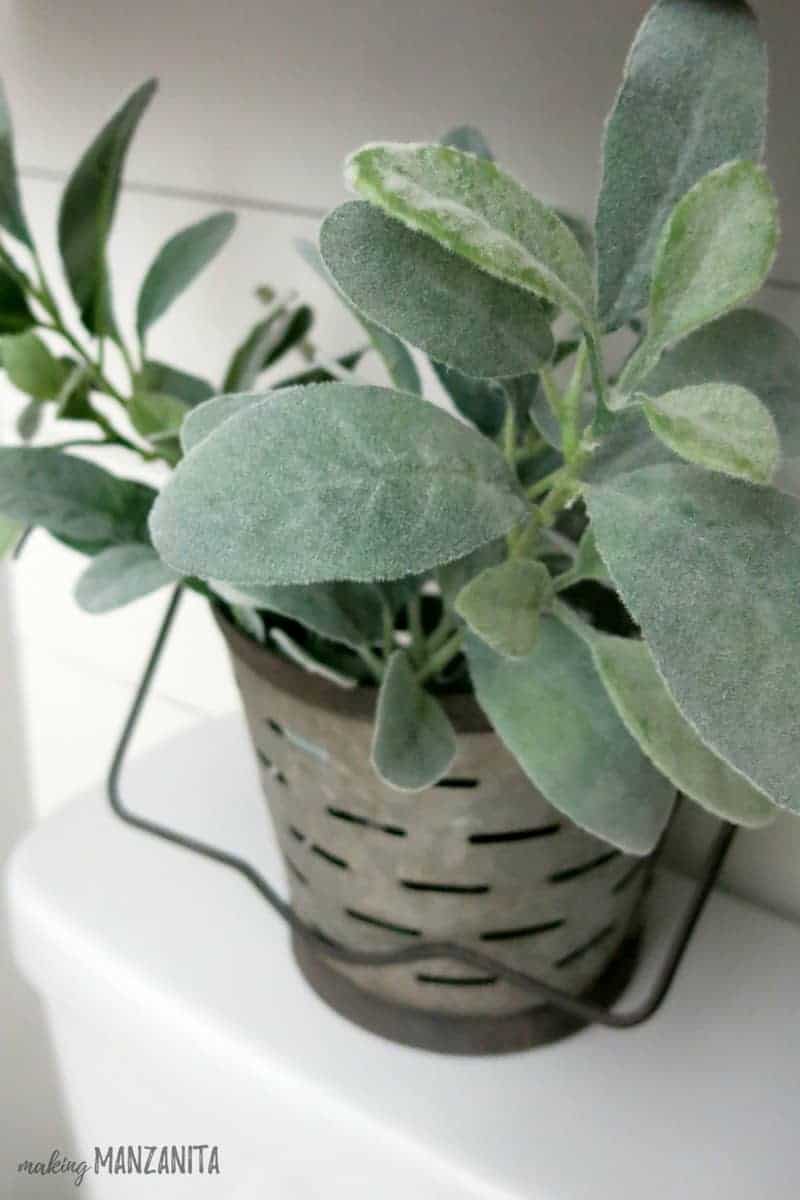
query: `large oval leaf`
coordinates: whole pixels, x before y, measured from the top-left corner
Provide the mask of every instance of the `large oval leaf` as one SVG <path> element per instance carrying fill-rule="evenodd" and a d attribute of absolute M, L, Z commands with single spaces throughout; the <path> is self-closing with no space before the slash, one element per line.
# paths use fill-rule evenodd
<path fill-rule="evenodd" d="M 467 636 L 467 656 L 477 698 L 503 741 L 547 800 L 578 825 L 631 854 L 646 854 L 652 850 L 665 826 L 673 805 L 674 789 L 641 752 L 612 705 L 597 674 L 589 650 L 576 634 L 554 619 L 545 617 L 541 622 L 537 647 L 527 659 L 511 660 L 498 655 L 474 635 Z"/>
<path fill-rule="evenodd" d="M 124 162 L 128 148 L 139 121 L 156 90 L 156 81 L 150 80 L 138 88 L 111 118 L 85 152 L 67 183 L 62 199 L 58 219 L 58 240 L 67 279 L 84 324 L 89 331 L 97 335 L 115 333 L 106 263 L 106 245 L 113 222 Z"/>
<path fill-rule="evenodd" d="M 83 609 L 94 614 L 112 611 L 178 580 L 178 575 L 162 563 L 151 546 L 138 543 L 110 547 L 95 557 L 79 578 L 75 588 L 75 598 Z"/>
<path fill-rule="evenodd" d="M 396 789 L 408 792 L 418 792 L 430 787 L 446 774 L 455 756 L 457 747 L 456 736 L 448 718 L 438 701 L 418 683 L 406 652 L 398 649 L 389 661 L 379 694 L 372 747 L 372 763 L 382 780 Z"/>
<path fill-rule="evenodd" d="M 568 311 L 585 324 L 593 323 L 593 284 L 590 266 L 572 231 L 557 215 L 492 162 L 446 145 L 369 144 L 349 157 L 346 168 L 347 181 L 354 190 L 410 228 L 427 235 L 496 278 L 530 291 Z"/>
<path fill-rule="evenodd" d="M 366 318 L 350 304 L 338 287 L 325 264 L 316 245 L 306 239 L 299 239 L 295 244 L 304 260 L 321 279 L 334 289 L 337 296 L 342 299 L 366 333 L 372 347 L 383 362 L 391 382 L 399 390 L 421 395 L 422 390 L 419 375 L 412 356 L 402 341 Z"/>
<path fill-rule="evenodd" d="M 339 579 L 373 580 L 407 575 L 463 555 L 507 531 L 526 516 L 529 508 L 499 450 L 484 438 L 438 408 L 413 396 L 375 387 L 325 384 L 302 388 L 283 389 L 229 418 L 190 452 L 161 493 L 150 524 L 161 557 L 183 572 L 240 584 L 310 583 Z"/>
<path fill-rule="evenodd" d="M 760 159 L 766 124 L 767 63 L 765 50 L 749 7 L 739 0 L 728 3 L 699 3 L 695 0 L 663 0 L 653 6 L 639 31 L 628 58 L 622 84 L 606 126 L 603 157 L 603 176 L 596 221 L 598 256 L 598 301 L 601 319 L 609 328 L 621 325 L 646 305 L 656 245 L 667 217 L 680 197 L 709 171 L 733 159 Z"/>
<path fill-rule="evenodd" d="M 589 506 L 600 551 L 625 602 L 643 632 L 658 667 L 681 711 L 708 746 L 777 804 L 800 812 L 800 778 L 797 735 L 800 728 L 800 623 L 797 616 L 800 590 L 800 504 L 790 497 L 682 464 L 662 464 L 619 476 L 589 490 Z"/>
<path fill-rule="evenodd" d="M 366 203 L 353 201 L 339 207 L 325 219 L 320 232 L 320 251 L 335 281 L 356 309 L 373 321 L 425 352 L 432 358 L 473 377 L 489 378 L 524 374 L 551 357 L 554 343 L 543 309 L 535 296 L 491 277 L 441 247 L 435 240 L 414 232 Z"/>
<path fill-rule="evenodd" d="M 184 453 L 188 453 L 228 418 L 245 409 L 264 400 L 264 393 L 255 392 L 216 396 L 188 412 L 180 428 L 180 442 Z"/>
<path fill-rule="evenodd" d="M 769 824 L 778 811 L 771 802 L 710 750 L 678 710 L 659 674 L 648 648 L 642 640 L 616 637 L 602 633 L 572 615 L 567 615 L 567 622 L 589 645 L 597 669 L 610 697 L 627 728 L 653 763 L 682 793 L 722 819 L 753 828 Z M 562 604 L 556 614 L 569 613 Z"/>
<path fill-rule="evenodd" d="M 143 341 L 147 331 L 151 327 L 221 249 L 232 233 L 236 219 L 234 213 L 222 212 L 210 216 L 175 234 L 162 246 L 144 278 L 138 297 L 136 322 L 139 339 Z"/>
<path fill-rule="evenodd" d="M 155 496 L 154 490 L 144 484 L 112 475 L 93 463 L 55 449 L 41 448 L 0 447 L 0 513 L 26 525 L 42 526 L 55 535 L 79 544 L 87 552 L 97 552 L 112 544 L 147 541 L 147 516 Z"/>
<path fill-rule="evenodd" d="M 32 247 L 32 240 L 23 211 L 19 194 L 11 118 L 4 89 L 0 82 L 0 225 L 9 233 L 27 246 Z"/>

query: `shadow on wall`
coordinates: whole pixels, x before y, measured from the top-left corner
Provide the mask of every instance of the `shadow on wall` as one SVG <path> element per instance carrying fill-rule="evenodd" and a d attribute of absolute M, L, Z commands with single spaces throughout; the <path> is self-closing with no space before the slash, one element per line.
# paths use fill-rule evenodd
<path fill-rule="evenodd" d="M 47 1160 L 54 1149 L 71 1152 L 72 1139 L 62 1100 L 60 1082 L 41 1005 L 37 997 L 19 977 L 11 958 L 4 890 L 0 892 L 0 1059 L 3 1065 L 0 1080 L 0 1194 L 14 1200 L 36 1200 L 45 1195 L 42 1178 L 18 1175 L 17 1164 L 24 1159 Z M 19 688 L 11 631 L 12 616 L 6 572 L 0 567 L 0 763 L 0 863 L 5 863 L 13 846 L 31 824 L 30 794 L 27 780 Z M 46 1179 L 46 1200 L 60 1200 L 75 1193 L 70 1177 Z"/>

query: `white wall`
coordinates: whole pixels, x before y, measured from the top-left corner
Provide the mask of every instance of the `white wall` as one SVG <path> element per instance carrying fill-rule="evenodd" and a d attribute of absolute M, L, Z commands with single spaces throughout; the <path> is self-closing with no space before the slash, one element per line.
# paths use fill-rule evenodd
<path fill-rule="evenodd" d="M 218 206 L 218 195 L 240 212 L 240 229 L 231 247 L 156 330 L 152 351 L 217 378 L 233 341 L 258 314 L 251 288 L 259 282 L 299 285 L 320 308 L 320 342 L 330 350 L 343 346 L 349 324 L 291 252 L 291 237 L 312 234 L 316 223 L 308 214 L 341 198 L 340 163 L 347 150 L 372 137 L 422 139 L 464 119 L 482 125 L 504 162 L 541 195 L 589 215 L 592 209 L 601 128 L 634 27 L 647 6 L 637 0 L 407 0 L 403 5 L 383 0 L 272 0 L 229 0 L 224 4 L 187 0 L 123 4 L 116 0 L 0 0 L 2 67 L 16 123 L 19 158 L 25 167 L 25 199 L 51 264 L 59 175 L 71 166 L 100 121 L 132 86 L 154 72 L 162 77 L 162 91 L 143 125 L 130 159 L 129 178 L 151 191 L 129 190 L 123 198 L 113 248 L 119 310 L 126 313 L 153 250 L 169 233 Z M 157 597 L 111 617 L 87 618 L 75 608 L 68 592 L 80 561 L 42 535 L 34 538 L 14 572 L 17 606 L 15 636 L 20 655 L 34 802 L 41 815 L 102 773 L 163 600 Z M 202 604 L 189 598 L 142 732 L 142 745 L 236 703 L 228 667 Z M 783 200 L 785 239 L 780 273 L 800 277 L 800 157 L 796 154 L 794 83 L 798 22 L 795 7 L 782 0 L 763 0 L 760 14 L 773 47 L 772 166 Z M 782 819 L 773 830 L 741 838 L 728 871 L 729 885 L 778 909 L 800 915 L 800 824 Z M 693 828 L 683 839 L 690 857 L 697 834 Z M 786 314 L 786 295 L 772 300 Z"/>

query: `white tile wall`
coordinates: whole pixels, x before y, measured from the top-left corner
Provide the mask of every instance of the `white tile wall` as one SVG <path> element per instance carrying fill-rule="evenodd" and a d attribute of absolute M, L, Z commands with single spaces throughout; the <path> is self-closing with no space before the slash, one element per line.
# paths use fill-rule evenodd
<path fill-rule="evenodd" d="M 0 0 L 2 67 L 16 122 L 19 158 L 28 167 L 24 197 L 51 264 L 55 262 L 52 233 L 59 186 L 41 176 L 69 168 L 102 119 L 135 83 L 155 72 L 164 83 L 131 154 L 129 177 L 151 186 L 240 196 L 240 228 L 231 246 L 154 332 L 151 351 L 218 380 L 228 351 L 259 311 L 251 292 L 256 283 L 296 284 L 319 306 L 319 341 L 333 351 L 348 343 L 354 328 L 292 252 L 291 237 L 312 234 L 316 223 L 300 210 L 333 204 L 341 197 L 340 164 L 346 151 L 369 137 L 426 138 L 465 118 L 485 127 L 503 161 L 543 196 L 588 214 L 592 208 L 602 124 L 634 26 L 647 6 L 643 0 L 489 0 L 344 0 L 336 5 L 316 0 L 229 0 L 224 5 L 198 0 L 123 4 L 117 0 Z M 14 573 L 22 683 L 35 806 L 41 815 L 102 771 L 163 600 L 157 597 L 103 618 L 88 618 L 75 609 L 68 590 L 80 566 L 77 557 L 40 535 L 32 541 Z M 142 740 L 150 740 L 236 703 L 231 677 L 203 605 L 189 597 L 162 671 Z M 771 162 L 781 192 L 786 239 L 781 271 L 800 275 L 800 160 L 795 151 L 794 65 L 798 26 L 796 7 L 779 0 L 761 0 L 761 19 L 774 47 Z M 123 197 L 112 252 L 120 313 L 126 313 L 153 251 L 167 235 L 217 206 L 210 200 L 128 193 Z M 743 838 L 727 875 L 732 888 L 800 916 L 800 823 L 781 822 L 771 831 Z M 246 199 L 277 206 L 278 211 L 254 211 Z M 684 837 L 688 858 L 696 834 Z"/>

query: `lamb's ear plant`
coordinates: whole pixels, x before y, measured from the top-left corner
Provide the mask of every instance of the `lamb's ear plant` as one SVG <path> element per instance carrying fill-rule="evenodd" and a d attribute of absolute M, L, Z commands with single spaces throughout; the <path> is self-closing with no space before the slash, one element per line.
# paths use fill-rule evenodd
<path fill-rule="evenodd" d="M 227 211 L 206 216 L 170 237 L 154 256 L 141 281 L 134 314 L 126 333 L 115 312 L 107 252 L 128 148 L 157 87 L 152 80 L 136 90 L 93 139 L 66 183 L 58 212 L 57 241 L 73 311 L 59 303 L 47 277 L 20 198 L 9 110 L 0 89 L 0 362 L 12 387 L 27 398 L 16 423 L 20 441 L 30 443 L 42 430 L 49 444 L 0 447 L 0 556 L 13 552 L 29 529 L 38 526 L 93 559 L 75 589 L 78 602 L 92 613 L 112 609 L 180 578 L 158 556 L 150 540 L 146 517 L 155 497 L 155 489 L 107 471 L 94 460 L 106 450 L 123 450 L 149 464 L 155 479 L 182 457 L 180 436 L 186 417 L 222 388 L 150 353 L 151 329 L 225 245 L 234 228 L 235 216 Z M 291 293 L 279 297 L 263 286 L 256 293 L 263 312 L 232 355 L 221 379 L 223 388 L 245 390 L 294 347 L 310 362 L 303 373 L 316 380 L 334 378 L 325 367 L 313 361 L 318 352 L 309 337 L 314 314 Z M 343 360 L 353 367 L 362 352 L 360 348 Z M 193 579 L 190 584 L 207 594 L 209 585 Z"/>
<path fill-rule="evenodd" d="M 666 826 L 676 790 L 718 815 L 745 826 L 765 825 L 781 807 L 800 812 L 797 763 L 800 561 L 800 505 L 795 497 L 800 456 L 800 341 L 765 312 L 737 308 L 761 289 L 779 239 L 775 199 L 762 160 L 766 108 L 766 58 L 754 17 L 744 0 L 658 0 L 634 42 L 605 131 L 600 191 L 594 228 L 538 199 L 496 163 L 482 134 L 463 126 L 431 144 L 370 144 L 350 155 L 345 177 L 358 198 L 331 212 L 307 256 L 343 296 L 386 363 L 392 387 L 367 386 L 353 361 L 333 362 L 289 388 L 221 396 L 191 409 L 181 425 L 178 465 L 149 513 L 149 533 L 164 564 L 218 592 L 251 635 L 346 686 L 379 685 L 372 760 L 382 780 L 401 790 L 422 791 L 449 770 L 455 742 L 441 696 L 471 688 L 502 740 L 547 799 L 579 825 L 632 854 L 649 853 Z M 453 416 L 420 395 L 419 375 L 406 343 L 428 358 L 456 411 Z M 610 350 L 626 337 L 629 351 L 620 367 Z"/>

